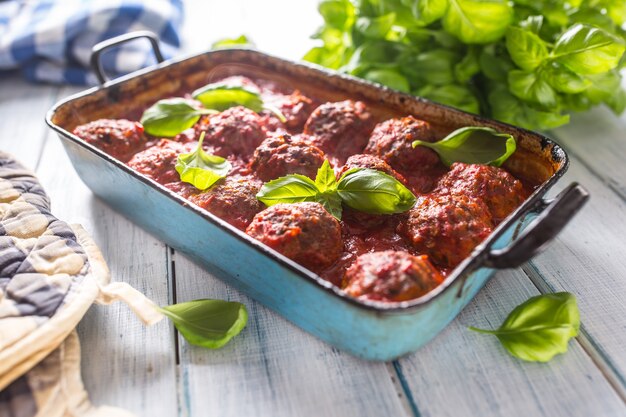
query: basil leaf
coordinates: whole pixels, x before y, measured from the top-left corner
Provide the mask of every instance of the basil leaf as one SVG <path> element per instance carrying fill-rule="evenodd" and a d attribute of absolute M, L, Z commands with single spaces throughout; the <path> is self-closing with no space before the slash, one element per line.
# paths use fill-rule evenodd
<path fill-rule="evenodd" d="M 337 185 L 336 177 L 333 169 L 328 161 L 329 160 L 325 160 L 321 167 L 318 170 L 316 175 L 315 184 L 319 192 L 334 191 Z"/>
<path fill-rule="evenodd" d="M 281 203 L 316 202 L 319 192 L 315 182 L 306 176 L 298 174 L 291 174 L 268 182 L 263 185 L 256 196 L 258 200 L 269 206 Z"/>
<path fill-rule="evenodd" d="M 545 43 L 540 37 L 535 34 L 517 27 L 508 27 L 506 34 L 506 47 L 514 63 L 523 70 L 531 71 L 538 67 L 548 56 L 548 51 Z"/>
<path fill-rule="evenodd" d="M 569 340 L 578 334 L 580 323 L 580 317 L 575 297 L 571 293 L 562 292 L 533 297 L 515 308 L 497 330 L 487 330 L 470 327 L 471 330 L 496 336 L 511 355 L 526 361 L 546 362 L 552 359 L 555 355 L 566 352 Z"/>
<path fill-rule="evenodd" d="M 235 46 L 242 46 L 255 47 L 254 43 L 248 38 L 244 35 L 240 35 L 239 37 L 235 38 L 229 38 L 221 39 L 217 41 L 212 44 L 211 49 L 229 48 Z"/>
<path fill-rule="evenodd" d="M 461 162 L 473 164 L 483 164 L 497 166 L 501 165 L 515 152 L 516 146 L 515 140 L 511 134 L 498 133 L 495 129 L 486 127 L 465 127 L 456 130 L 440 141 L 431 143 L 417 140 L 412 143 L 413 147 L 420 146 L 426 146 L 436 151 L 445 165 L 449 166 L 456 162 Z"/>
<path fill-rule="evenodd" d="M 477 47 L 470 47 L 467 52 L 465 56 L 459 62 L 454 65 L 454 73 L 456 80 L 462 83 L 466 83 L 471 80 L 474 76 L 480 72 L 479 56 L 478 53 L 479 51 Z"/>
<path fill-rule="evenodd" d="M 230 86 L 217 83 L 215 84 L 210 84 L 194 91 L 191 96 L 200 102 L 207 108 L 223 111 L 229 108 L 240 105 L 248 108 L 256 112 L 263 111 L 263 101 L 258 93 L 241 86 Z"/>
<path fill-rule="evenodd" d="M 285 122 L 286 118 L 277 108 L 265 104 L 259 93 L 246 88 L 242 86 L 232 86 L 216 83 L 207 85 L 196 90 L 192 93 L 192 97 L 200 102 L 207 108 L 222 111 L 235 106 L 243 106 L 257 113 L 265 109 L 269 110 L 277 116 L 281 122 Z"/>
<path fill-rule="evenodd" d="M 601 29 L 586 25 L 580 24 L 575 24 L 559 37 L 553 51 L 552 58 L 577 73 L 582 75 L 591 74 L 596 74 L 606 72 L 617 67 L 626 48 L 622 40 Z"/>
<path fill-rule="evenodd" d="M 377 170 L 355 168 L 346 172 L 339 180 L 337 186 L 337 192 L 343 203 L 352 208 L 364 212 L 374 214 L 391 214 L 404 212 L 412 208 L 416 200 L 412 192 L 401 183 L 393 177 Z"/>
<path fill-rule="evenodd" d="M 542 68 L 542 74 L 547 83 L 555 90 L 567 94 L 574 94 L 582 92 L 591 86 L 592 82 L 587 78 L 581 76 L 570 70 L 566 67 L 556 62 L 552 62 Z"/>
<path fill-rule="evenodd" d="M 476 97 L 467 87 L 452 84 L 450 85 L 438 86 L 428 85 L 421 89 L 414 92 L 415 95 L 424 97 L 437 102 L 458 108 L 468 112 L 478 114 L 480 110 L 479 102 Z"/>
<path fill-rule="evenodd" d="M 429 24 L 443 17 L 448 7 L 448 0 L 413 0 L 411 9 L 413 14 L 419 25 L 424 26 Z"/>
<path fill-rule="evenodd" d="M 353 23 L 355 14 L 354 7 L 349 0 L 324 0 L 319 3 L 318 10 L 321 15 L 328 26 L 334 28 L 341 30 L 349 29 Z"/>
<path fill-rule="evenodd" d="M 162 313 L 171 319 L 178 331 L 191 344 L 212 349 L 220 348 L 241 332 L 246 325 L 248 317 L 245 305 L 237 302 L 231 302 L 220 300 L 201 299 L 192 301 L 180 303 L 160 308 Z"/>
<path fill-rule="evenodd" d="M 489 43 L 497 40 L 503 36 L 513 17 L 513 10 L 507 1 L 493 0 L 486 1 L 482 0 L 449 0 L 449 6 L 442 20 L 443 28 L 448 32 L 454 35 L 464 43 L 473 44 L 480 44 Z"/>
<path fill-rule="evenodd" d="M 362 77 L 370 81 L 378 83 L 403 92 L 409 92 L 410 88 L 409 83 L 406 78 L 397 71 L 392 69 L 375 69 L 367 72 Z"/>
<path fill-rule="evenodd" d="M 531 72 L 527 72 L 520 70 L 511 70 L 508 75 L 508 80 L 510 91 L 517 97 L 526 101 L 539 104 L 546 108 L 556 107 L 557 102 L 557 96 L 554 90 L 543 78 L 540 73 Z"/>
<path fill-rule="evenodd" d="M 189 128 L 196 124 L 201 115 L 217 113 L 214 111 L 196 107 L 188 100 L 181 98 L 172 98 L 158 101 L 146 110 L 144 112 L 141 118 L 140 123 L 144 126 L 145 132 L 153 136 L 166 137 L 172 137 Z"/>
<path fill-rule="evenodd" d="M 378 17 L 360 17 L 356 20 L 355 29 L 364 35 L 365 37 L 377 39 L 385 38 L 386 35 L 390 30 L 396 18 L 396 14 L 392 12 Z"/>
<path fill-rule="evenodd" d="M 190 153 L 183 153 L 178 155 L 175 168 L 179 175 L 181 181 L 191 184 L 199 190 L 205 190 L 221 179 L 225 177 L 233 166 L 225 159 L 221 157 L 208 154 L 203 150 L 202 145 L 206 133 L 202 131 L 196 150 Z"/>
<path fill-rule="evenodd" d="M 447 85 L 455 82 L 454 65 L 461 59 L 456 53 L 443 49 L 437 49 L 422 53 L 416 56 L 414 63 L 416 72 L 416 77 L 426 83 L 434 85 Z"/>

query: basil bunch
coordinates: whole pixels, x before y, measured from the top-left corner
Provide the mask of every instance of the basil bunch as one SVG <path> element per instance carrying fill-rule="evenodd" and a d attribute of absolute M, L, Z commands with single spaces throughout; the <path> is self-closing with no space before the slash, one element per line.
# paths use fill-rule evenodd
<path fill-rule="evenodd" d="M 428 142 L 417 140 L 412 143 L 412 147 L 423 146 L 428 147 L 436 151 L 445 165 L 449 166 L 456 162 L 500 166 L 516 151 L 516 142 L 512 135 L 508 134 L 500 133 L 491 128 L 485 127 L 465 127 L 456 130 L 444 138 L 437 142 Z"/>
<path fill-rule="evenodd" d="M 356 210 L 373 214 L 391 214 L 404 212 L 412 208 L 416 200 L 411 191 L 393 177 L 377 170 L 360 168 L 351 169 L 345 173 L 337 180 L 333 170 L 327 159 L 318 170 L 315 181 L 305 176 L 298 174 L 291 174 L 268 182 L 264 184 L 257 195 L 257 199 L 269 206 L 280 203 L 317 202 L 323 205 L 329 213 L 341 221 L 342 209 L 342 203 Z"/>
<path fill-rule="evenodd" d="M 245 305 L 237 302 L 231 302 L 220 300 L 200 299 L 192 301 L 181 303 L 159 308 L 159 311 L 172 320 L 175 326 L 182 336 L 191 344 L 212 349 L 220 348 L 241 332 L 247 323 L 248 315 Z"/>
<path fill-rule="evenodd" d="M 179 173 L 180 180 L 191 184 L 200 190 L 205 190 L 227 175 L 233 166 L 226 159 L 219 156 L 211 155 L 204 152 L 202 145 L 206 132 L 202 132 L 196 149 L 190 153 L 182 153 L 177 156 L 177 162 L 174 169 Z"/>
<path fill-rule="evenodd" d="M 580 317 L 575 297 L 571 293 L 561 292 L 533 297 L 515 308 L 497 330 L 487 330 L 470 327 L 470 329 L 478 332 L 495 335 L 512 356 L 528 361 L 548 362 L 557 354 L 566 352 L 569 340 L 577 335 L 580 327 Z"/>
<path fill-rule="evenodd" d="M 489 0 L 322 0 L 318 9 L 326 23 L 313 36 L 323 44 L 308 51 L 303 59 L 474 113 L 480 113 L 503 121 L 530 128 L 549 129 L 569 122 L 570 111 L 583 111 L 603 102 L 619 115 L 626 106 L 626 94 L 620 85 L 621 77 L 619 71 L 626 66 L 625 50 L 626 32 L 622 27 L 626 19 L 626 7 L 623 0 Z"/>

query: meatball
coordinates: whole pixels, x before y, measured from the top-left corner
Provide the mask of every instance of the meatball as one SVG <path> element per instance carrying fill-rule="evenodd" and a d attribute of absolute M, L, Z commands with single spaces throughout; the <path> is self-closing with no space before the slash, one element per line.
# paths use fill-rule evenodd
<path fill-rule="evenodd" d="M 375 300 L 398 302 L 417 298 L 429 292 L 443 281 L 443 277 L 425 255 L 419 256 L 414 256 L 402 251 L 387 250 L 387 251 L 369 253 L 359 256 L 353 264 L 347 269 L 343 281 L 343 290 L 351 296 Z"/>
<path fill-rule="evenodd" d="M 255 149 L 266 137 L 266 131 L 263 126 L 261 117 L 253 111 L 241 106 L 237 106 L 228 109 L 218 114 L 204 117 L 195 125 L 196 133 L 197 137 L 200 137 L 201 132 L 206 132 L 204 143 L 213 147 L 215 154 L 225 157 L 232 156 L 237 156 L 242 157 L 247 160 L 249 156 L 253 153 Z"/>
<path fill-rule="evenodd" d="M 157 144 L 145 150 L 134 155 L 132 159 L 128 162 L 128 166 L 162 184 L 166 184 L 180 181 L 179 175 L 175 169 L 177 157 L 180 153 L 185 153 L 190 152 L 196 147 L 196 143 L 183 144 L 172 140 L 165 139 L 161 139 Z"/>
<path fill-rule="evenodd" d="M 315 107 L 313 100 L 303 95 L 297 90 L 288 95 L 277 95 L 269 100 L 269 104 L 279 109 L 286 119 L 284 126 L 291 131 L 301 131 L 305 123 L 311 114 Z"/>
<path fill-rule="evenodd" d="M 289 204 L 277 204 L 266 209 L 256 215 L 251 224 L 246 228 L 246 233 L 298 263 L 310 269 L 317 270 L 330 265 L 339 258 L 342 252 L 341 228 L 339 222 L 318 203 L 308 202 Z"/>
<path fill-rule="evenodd" d="M 487 206 L 492 217 L 498 222 L 506 217 L 522 203 L 526 196 L 522 183 L 502 168 L 484 165 L 459 163 L 454 163 L 448 173 L 441 178 L 434 192 L 442 195 L 449 194 L 466 195 L 470 197 L 481 199 Z"/>
<path fill-rule="evenodd" d="M 354 155 L 348 158 L 346 162 L 338 174 L 337 178 L 339 178 L 346 172 L 354 168 L 367 168 L 377 170 L 385 173 L 395 178 L 404 184 L 406 184 L 406 179 L 383 160 L 377 156 L 365 154 L 357 154 L 359 155 Z"/>
<path fill-rule="evenodd" d="M 250 164 L 250 168 L 255 171 L 258 177 L 264 181 L 269 181 L 285 175 L 294 173 L 301 174 L 314 179 L 318 168 L 322 165 L 325 159 L 324 154 L 320 149 L 288 134 L 278 136 L 270 137 L 264 140 L 259 147 L 255 150 Z"/>
<path fill-rule="evenodd" d="M 144 134 L 144 128 L 140 123 L 123 119 L 115 120 L 105 119 L 101 119 L 89 123 L 78 126 L 74 129 L 73 133 L 90 144 L 95 146 L 117 159 L 123 162 L 127 162 L 134 154 L 142 149 L 146 142 L 146 138 Z"/>
<path fill-rule="evenodd" d="M 374 119 L 367 109 L 365 104 L 359 101 L 346 100 L 341 102 L 331 102 L 323 104 L 315 109 L 305 124 L 303 133 L 311 136 L 314 144 L 327 153 L 333 154 L 341 163 L 351 155 L 362 152 L 375 123 Z"/>
<path fill-rule="evenodd" d="M 448 267 L 454 267 L 467 257 L 477 245 L 483 241 L 492 231 L 493 223 L 486 206 L 481 200 L 462 195 L 448 195 L 440 196 L 427 195 L 418 198 L 416 204 L 408 213 L 407 218 L 398 225 L 398 232 L 406 237 L 415 249 L 420 253 L 429 255 L 433 262 Z"/>
<path fill-rule="evenodd" d="M 374 129 L 365 149 L 365 153 L 378 156 L 394 168 L 403 172 L 427 169 L 438 164 L 440 160 L 435 151 L 425 147 L 412 148 L 412 141 L 421 140 L 431 142 L 435 140 L 435 136 L 429 124 L 412 116 L 408 116 L 398 119 L 391 119 L 378 124 Z"/>
<path fill-rule="evenodd" d="M 252 220 L 255 215 L 263 209 L 263 204 L 256 197 L 262 183 L 253 177 L 247 176 L 232 176 L 226 178 L 207 190 L 190 196 L 190 201 L 203 208 L 238 228 L 244 230 Z"/>
<path fill-rule="evenodd" d="M 189 183 L 184 182 L 180 181 L 174 181 L 176 182 L 167 183 L 163 184 L 165 187 L 184 198 L 190 198 L 191 196 L 200 192 L 196 187 Z"/>

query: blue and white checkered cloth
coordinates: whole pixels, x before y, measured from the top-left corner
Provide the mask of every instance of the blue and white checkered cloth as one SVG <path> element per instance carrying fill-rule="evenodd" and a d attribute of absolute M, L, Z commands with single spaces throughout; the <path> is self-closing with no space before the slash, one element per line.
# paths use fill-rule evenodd
<path fill-rule="evenodd" d="M 21 69 L 28 80 L 43 82 L 96 85 L 96 78 L 89 68 L 91 49 L 96 43 L 118 35 L 138 30 L 147 30 L 159 35 L 163 54 L 167 58 L 172 56 L 180 45 L 179 31 L 182 23 L 183 13 L 182 0 L 0 0 L 0 77 L 3 70 Z M 112 76 L 133 71 L 155 62 L 152 51 L 147 41 L 138 41 L 114 49 L 102 55 L 103 65 L 106 72 Z"/>

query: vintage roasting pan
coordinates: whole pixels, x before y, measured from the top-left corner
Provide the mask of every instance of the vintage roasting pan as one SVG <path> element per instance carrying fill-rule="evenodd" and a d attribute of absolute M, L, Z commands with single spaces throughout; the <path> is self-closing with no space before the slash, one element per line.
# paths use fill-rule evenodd
<path fill-rule="evenodd" d="M 317 337 L 338 348 L 369 360 L 390 360 L 416 350 L 437 335 L 471 300 L 498 268 L 517 267 L 538 252 L 562 229 L 589 197 L 580 185 L 572 184 L 551 202 L 542 198 L 567 170 L 568 158 L 563 149 L 551 140 L 539 134 L 463 112 L 305 63 L 290 62 L 252 50 L 238 49 L 211 51 L 182 59 L 170 60 L 112 81 L 106 81 L 99 62 L 100 53 L 108 48 L 138 37 L 149 37 L 158 59 L 162 61 L 156 39 L 148 33 L 132 33 L 95 46 L 92 63 L 103 84 L 59 102 L 47 113 L 46 122 L 58 134 L 79 176 L 92 191 L 116 210 L 174 248 L 184 253 L 218 277 Z M 470 125 L 485 125 L 516 135 L 519 150 L 505 165 L 513 173 L 539 185 L 531 196 L 494 231 L 439 287 L 419 299 L 393 304 L 357 300 L 344 295 L 341 290 L 209 213 L 188 203 L 172 192 L 83 141 L 71 133 L 76 125 L 101 118 L 117 118 L 129 114 L 138 119 L 143 109 L 159 99 L 189 91 L 224 76 L 236 74 L 259 76 L 279 82 L 326 100 L 360 99 L 368 103 L 375 114 L 385 117 L 411 114 L 447 129 Z"/>

